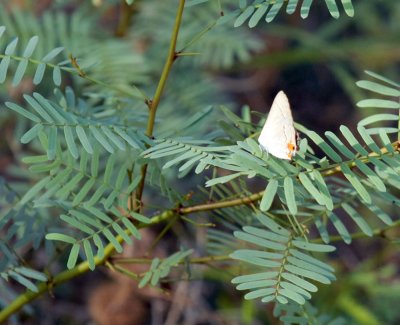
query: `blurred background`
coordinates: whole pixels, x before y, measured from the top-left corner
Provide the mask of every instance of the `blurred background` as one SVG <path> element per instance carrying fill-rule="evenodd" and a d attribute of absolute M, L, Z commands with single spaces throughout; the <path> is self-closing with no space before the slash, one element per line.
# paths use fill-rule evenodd
<path fill-rule="evenodd" d="M 174 66 L 158 111 L 155 137 L 182 135 L 205 135 L 222 130 L 231 132 L 220 104 L 240 116 L 247 116 L 256 125 L 267 112 L 274 97 L 279 90 L 284 90 L 290 100 L 295 121 L 318 132 L 329 130 L 336 132 L 342 123 L 352 128 L 368 111 L 355 108 L 355 103 L 366 96 L 354 83 L 366 77 L 364 70 L 371 70 L 396 81 L 400 81 L 400 2 L 391 0 L 354 1 L 355 15 L 352 19 L 344 13 L 337 20 L 331 17 L 323 1 L 313 4 L 308 19 L 301 19 L 298 10 L 293 14 L 280 13 L 272 23 L 262 22 L 252 29 L 245 24 L 233 29 L 234 20 L 218 25 L 212 25 L 220 16 L 238 8 L 237 0 L 207 1 L 185 9 L 177 49 L 184 47 L 202 30 L 210 29 L 186 51 L 194 54 L 180 58 Z M 122 86 L 135 85 L 149 94 L 153 94 L 165 60 L 178 1 L 153 0 L 145 1 L 136 0 L 132 6 L 116 0 L 0 0 L 0 25 L 6 26 L 7 32 L 0 42 L 1 51 L 11 38 L 18 35 L 23 45 L 35 34 L 41 39 L 38 52 L 45 53 L 58 46 L 63 46 L 71 57 L 77 58 L 81 67 L 87 67 L 91 77 Z M 212 269 L 201 275 L 201 280 L 171 286 L 176 294 L 168 296 L 154 289 L 138 290 L 136 284 L 122 275 L 101 268 L 60 286 L 25 309 L 21 318 L 14 318 L 10 323 L 33 324 L 161 324 L 167 319 L 167 324 L 176 324 L 171 303 L 179 307 L 179 300 L 189 296 L 194 307 L 187 312 L 184 324 L 277 324 L 267 307 L 245 300 L 229 285 L 230 275 L 216 277 Z M 350 246 L 340 242 L 334 260 L 338 281 L 326 288 L 322 287 L 314 300 L 321 311 L 347 315 L 358 324 L 400 324 L 400 263 L 399 246 L 391 244 L 383 238 L 372 240 L 355 240 Z M 23 103 L 22 95 L 36 90 L 44 96 L 53 94 L 53 82 L 33 86 L 33 74 L 27 74 L 17 88 L 8 79 L 0 87 L 0 176 L 16 182 L 27 176 L 20 158 L 37 149 L 19 144 L 18 138 L 26 129 L 26 121 L 18 118 L 3 106 L 6 101 Z M 125 113 L 123 121 L 139 128 L 145 128 L 148 110 L 143 102 L 115 97 L 103 104 Z M 100 87 L 78 78 L 66 76 L 60 88 L 73 87 L 78 96 L 85 96 L 95 103 L 102 102 Z M 23 248 L 23 258 L 39 268 L 46 260 L 44 248 L 34 251 L 30 245 Z M 1 304 L 7 304 L 23 288 L 12 283 L 0 293 Z M 175 135 L 174 130 L 195 115 L 201 122 L 194 127 L 188 126 Z M 145 249 L 137 243 L 127 252 L 128 256 L 141 256 Z M 175 182 L 183 194 L 191 189 L 191 183 L 184 179 Z M 153 241 L 155 234 L 149 231 L 144 233 L 144 243 Z M 140 266 L 131 266 L 133 272 L 139 272 Z M 162 256 L 168 252 L 160 251 L 153 254 Z M 54 265 L 60 272 L 65 265 Z M 154 195 L 148 190 L 145 200 Z M 7 236 L 3 228 L 0 236 Z"/>

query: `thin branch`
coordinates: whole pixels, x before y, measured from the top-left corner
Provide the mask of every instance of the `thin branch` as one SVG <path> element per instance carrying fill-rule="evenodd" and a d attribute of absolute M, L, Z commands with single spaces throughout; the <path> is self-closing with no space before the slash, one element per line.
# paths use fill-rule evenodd
<path fill-rule="evenodd" d="M 250 204 L 257 201 L 261 199 L 264 193 L 264 190 L 246 197 L 235 199 L 229 200 L 210 203 L 197 205 L 189 207 L 182 207 L 177 211 L 181 214 L 188 214 L 196 212 L 213 210 L 241 205 L 245 205 Z"/>
<path fill-rule="evenodd" d="M 57 67 L 61 70 L 69 73 L 73 75 L 78 76 L 88 81 L 106 88 L 114 90 L 117 92 L 130 97 L 144 100 L 148 100 L 147 96 L 144 92 L 134 85 L 129 86 L 135 91 L 129 91 L 123 87 L 117 85 L 112 83 L 110 84 L 97 79 L 91 77 L 79 67 L 79 70 L 77 67 L 78 63 L 77 58 L 75 58 L 71 53 L 68 55 L 71 62 L 72 67 L 59 66 L 59 65 L 35 59 L 29 58 L 28 59 L 21 56 L 17 56 L 13 55 L 9 56 L 11 58 L 16 61 L 28 60 L 28 62 L 36 65 L 43 64 L 53 69 Z M 7 56 L 3 54 L 0 54 L 0 61 Z"/>
<path fill-rule="evenodd" d="M 176 45 L 180 27 L 181 23 L 185 0 L 180 0 L 173 30 L 170 42 L 170 45 L 168 55 L 162 72 L 153 100 L 147 101 L 149 108 L 149 115 L 148 119 L 146 133 L 150 138 L 153 134 L 154 125 L 157 109 L 167 80 L 173 64 L 177 57 L 176 49 Z M 141 203 L 144 187 L 148 164 L 144 164 L 141 170 L 141 180 L 138 186 L 136 194 L 136 201 L 139 205 L 138 210 L 140 211 L 142 207 Z"/>
<path fill-rule="evenodd" d="M 119 19 L 117 28 L 114 34 L 118 37 L 122 37 L 126 36 L 127 33 L 131 24 L 132 17 L 135 11 L 135 7 L 132 5 L 127 4 L 124 0 L 122 0 L 120 6 Z"/>
<path fill-rule="evenodd" d="M 187 263 L 194 264 L 208 264 L 211 262 L 215 262 L 231 260 L 233 259 L 227 255 L 221 255 L 215 256 L 209 255 L 211 256 L 207 256 L 187 259 L 184 260 L 179 262 L 179 264 L 183 264 Z M 117 257 L 113 257 L 112 260 L 116 265 L 121 264 L 151 264 L 152 260 L 152 258 L 129 258 Z M 165 259 L 160 259 L 160 262 L 164 260 Z"/>

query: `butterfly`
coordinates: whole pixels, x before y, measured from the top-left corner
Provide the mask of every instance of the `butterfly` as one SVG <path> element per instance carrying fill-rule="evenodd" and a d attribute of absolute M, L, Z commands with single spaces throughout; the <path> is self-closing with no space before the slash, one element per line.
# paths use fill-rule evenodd
<path fill-rule="evenodd" d="M 292 114 L 287 96 L 282 90 L 276 96 L 274 100 L 268 116 L 260 135 L 258 141 L 261 147 L 274 156 L 281 159 L 291 160 L 296 153 L 297 149 L 296 136 L 296 131 L 294 127 Z"/>

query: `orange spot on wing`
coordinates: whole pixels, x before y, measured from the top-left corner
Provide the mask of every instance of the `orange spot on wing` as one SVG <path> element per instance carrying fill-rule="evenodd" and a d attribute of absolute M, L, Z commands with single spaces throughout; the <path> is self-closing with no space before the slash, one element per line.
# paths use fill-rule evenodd
<path fill-rule="evenodd" d="M 288 158 L 291 159 L 296 150 L 296 145 L 292 144 L 293 143 L 288 143 L 287 147 L 288 147 L 289 152 L 288 154 Z"/>

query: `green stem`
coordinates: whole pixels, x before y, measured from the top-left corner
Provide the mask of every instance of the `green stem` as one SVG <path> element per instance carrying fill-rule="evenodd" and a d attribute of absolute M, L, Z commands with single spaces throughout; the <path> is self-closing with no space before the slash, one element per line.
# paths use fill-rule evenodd
<path fill-rule="evenodd" d="M 115 33 L 117 37 L 125 37 L 129 29 L 134 11 L 134 6 L 130 5 L 129 5 L 124 1 L 126 0 L 122 0 L 120 6 L 120 15 L 117 28 Z"/>
<path fill-rule="evenodd" d="M 153 132 L 156 114 L 159 103 L 165 87 L 166 82 L 170 73 L 172 66 L 177 57 L 176 49 L 176 45 L 180 27 L 181 23 L 185 0 L 180 0 L 171 38 L 170 43 L 168 54 L 160 79 L 157 87 L 155 93 L 153 100 L 148 101 L 149 111 L 149 115 L 147 124 L 146 135 L 150 137 L 153 135 Z M 138 189 L 136 193 L 136 201 L 139 205 L 139 211 L 142 207 L 141 201 L 143 193 L 148 164 L 144 164 L 141 170 L 141 180 L 138 186 Z"/>
<path fill-rule="evenodd" d="M 135 86 L 131 85 L 135 92 L 129 91 L 124 88 L 114 84 L 109 84 L 100 80 L 90 77 L 82 70 L 81 70 L 79 66 L 74 66 L 73 62 L 74 59 L 70 53 L 69 57 L 73 59 L 71 63 L 73 66 L 72 68 L 70 67 L 59 66 L 56 64 L 30 58 L 26 58 L 13 55 L 8 56 L 16 61 L 21 61 L 26 60 L 30 63 L 37 65 L 44 63 L 48 67 L 53 69 L 57 67 L 61 70 L 82 78 L 93 83 L 115 91 L 127 96 L 144 100 L 149 100 L 145 93 Z M 0 54 L 0 61 L 8 55 Z"/>
<path fill-rule="evenodd" d="M 222 261 L 232 260 L 232 258 L 227 255 L 220 255 L 216 256 L 208 256 L 193 258 L 186 260 L 180 261 L 179 264 L 189 263 L 192 264 L 207 264 L 211 262 Z M 120 264 L 151 264 L 152 260 L 151 258 L 119 258 L 117 257 L 112 259 L 112 262 L 114 262 L 114 266 Z M 161 262 L 165 259 L 160 259 Z"/>
<path fill-rule="evenodd" d="M 217 21 L 213 21 L 215 22 L 210 23 L 206 28 L 193 37 L 193 39 L 191 40 L 186 44 L 179 50 L 179 53 L 181 53 L 185 51 L 191 46 L 198 41 L 208 32 L 213 28 L 216 26 Z"/>
<path fill-rule="evenodd" d="M 202 204 L 189 207 L 183 207 L 179 209 L 179 213 L 182 214 L 188 214 L 201 211 L 207 211 L 211 210 L 225 208 L 240 205 L 245 205 L 250 204 L 257 201 L 261 199 L 265 191 L 261 191 L 259 192 L 251 195 L 247 197 L 229 200 L 212 203 Z"/>

